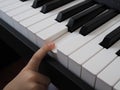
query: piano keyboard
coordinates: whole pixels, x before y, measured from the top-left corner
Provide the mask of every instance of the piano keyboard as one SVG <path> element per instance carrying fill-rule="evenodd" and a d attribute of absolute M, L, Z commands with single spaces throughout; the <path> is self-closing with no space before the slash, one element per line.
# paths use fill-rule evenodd
<path fill-rule="evenodd" d="M 120 65 L 120 40 L 119 42 L 120 36 L 120 15 L 117 11 L 107 7 L 103 5 L 101 5 L 91 0 L 45 0 L 47 1 L 41 0 L 33 0 L 0 0 L 0 18 L 2 19 L 31 41 L 39 47 L 48 42 L 51 41 L 55 42 L 56 46 L 56 48 L 50 53 L 49 53 L 52 57 L 55 56 L 55 57 L 61 64 L 87 83 L 91 86 L 97 90 L 120 90 L 120 69 L 119 71 Z"/>

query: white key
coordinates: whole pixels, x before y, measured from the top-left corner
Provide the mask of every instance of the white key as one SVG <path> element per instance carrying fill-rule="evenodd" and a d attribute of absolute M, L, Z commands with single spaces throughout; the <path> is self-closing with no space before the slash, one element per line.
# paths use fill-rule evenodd
<path fill-rule="evenodd" d="M 18 23 L 24 20 L 24 19 L 31 18 L 31 16 L 33 16 L 39 13 L 40 13 L 41 7 L 36 9 L 31 8 L 31 9 L 25 12 L 18 15 L 12 17 L 13 19 L 14 28 L 27 37 L 26 33 L 27 35 L 26 28 L 25 30 L 23 26 L 20 25 L 22 24 Z M 22 28 L 23 28 L 23 29 L 22 30 Z"/>
<path fill-rule="evenodd" d="M 64 37 L 64 35 L 58 39 L 54 41 L 56 44 L 56 46 L 57 52 L 55 51 L 53 51 L 57 53 L 57 55 L 58 59 L 60 63 L 66 67 L 68 67 L 68 55 L 72 53 L 73 51 L 74 53 L 74 50 L 85 44 L 87 41 L 91 39 L 89 37 L 88 40 L 82 40 L 84 39 L 84 36 L 83 36 L 79 34 L 78 33 L 79 29 L 73 33 L 69 33 L 69 31 L 67 35 L 66 33 Z"/>
<path fill-rule="evenodd" d="M 28 27 L 28 26 L 32 25 L 38 22 L 39 23 L 39 21 L 42 21 L 42 20 L 46 19 L 51 16 L 56 14 L 62 10 L 64 10 L 66 8 L 70 7 L 70 6 L 75 5 L 76 3 L 78 3 L 78 1 L 75 1 L 68 4 L 67 4 L 46 14 L 44 14 L 40 12 L 40 13 L 30 18 L 20 22 L 23 26 Z M 80 1 L 79 2 L 80 2 Z"/>
<path fill-rule="evenodd" d="M 55 19 L 57 15 L 54 15 L 52 16 L 51 17 L 44 20 L 40 22 L 35 24 L 36 25 L 33 25 L 28 28 L 30 32 L 31 30 L 32 33 L 36 33 L 42 31 L 42 29 L 44 29 L 48 27 L 48 26 L 52 26 L 54 24 L 58 22 L 53 19 Z"/>
<path fill-rule="evenodd" d="M 40 13 L 40 11 L 42 7 L 36 9 L 32 8 L 30 10 L 26 11 L 23 13 L 21 13 L 13 17 L 14 20 L 18 22 L 19 22 L 27 18 L 31 18 L 30 17 L 39 13 Z"/>
<path fill-rule="evenodd" d="M 115 85 L 113 90 L 120 90 L 120 79 L 119 82 L 118 81 L 116 85 Z"/>
<path fill-rule="evenodd" d="M 68 67 L 70 70 L 71 71 L 77 75 L 78 76 L 82 75 L 81 74 L 82 65 L 86 62 L 96 54 L 103 49 L 103 47 L 99 45 L 100 41 L 102 41 L 107 34 L 114 30 L 114 28 L 113 27 L 111 28 L 110 26 L 110 29 L 103 30 L 106 32 L 104 32 L 94 39 L 87 44 L 82 47 L 70 55 L 69 56 L 69 61 L 68 59 L 69 63 L 69 67 Z M 117 27 L 116 24 L 114 27 Z M 120 21 L 119 24 L 120 26 Z M 86 36 L 87 37 L 90 35 Z"/>
<path fill-rule="evenodd" d="M 0 16 L 2 20 L 2 16 L 3 10 L 2 9 L 7 7 L 10 6 L 12 6 L 14 3 L 21 2 L 17 0 L 7 0 L 5 1 L 0 3 L 0 7 L 1 5 L 0 10 Z M 12 3 L 11 4 L 11 2 L 12 2 Z"/>
<path fill-rule="evenodd" d="M 91 58 L 92 56 L 96 54 L 101 50 L 103 49 L 101 46 L 97 45 L 98 41 L 96 41 L 100 39 L 101 38 L 97 38 L 93 40 L 86 45 L 82 47 L 69 56 L 69 60 L 68 65 L 69 70 L 76 74 L 76 75 L 80 77 L 81 71 L 81 65 Z M 79 64 L 75 66 L 72 66 L 76 64 Z"/>
<path fill-rule="evenodd" d="M 63 34 L 67 32 L 67 27 L 65 26 L 67 24 L 68 20 L 65 21 L 64 25 L 63 22 L 62 23 L 63 25 L 60 25 L 61 23 L 59 24 L 59 23 L 53 26 L 51 26 L 50 28 L 49 27 L 41 32 L 37 33 L 38 39 L 37 41 L 38 41 L 38 44 L 36 45 L 40 46 L 45 43 L 46 41 L 52 41 L 54 40 Z M 40 24 L 40 23 L 37 26 L 35 25 L 35 26 L 33 30 L 35 30 L 35 28 L 38 29 L 42 27 Z M 36 28 L 36 27 L 39 27 L 39 28 Z M 43 25 L 46 25 L 48 22 L 46 24 Z M 59 26 L 60 28 L 58 28 Z M 52 21 L 50 22 L 51 23 Z M 54 24 L 54 21 L 53 21 Z M 58 28 L 58 29 L 55 28 Z M 60 29 L 58 30 L 58 29 Z M 52 25 L 52 24 L 51 24 Z M 44 27 L 44 26 L 43 27 Z M 32 29 L 31 30 L 32 30 Z M 50 30 L 49 29 L 50 29 Z M 38 31 L 38 30 L 37 31 Z"/>
<path fill-rule="evenodd" d="M 0 9 L 4 12 L 11 11 L 9 10 L 15 9 L 20 6 L 26 4 L 26 2 L 16 1 L 18 2 L 15 2 L 11 5 L 5 6 L 7 7 L 3 7 Z"/>
<path fill-rule="evenodd" d="M 87 43 L 98 35 L 103 32 L 108 28 L 110 27 L 117 22 L 118 22 L 118 19 L 120 16 L 119 14 L 118 16 L 114 18 L 105 24 L 98 28 L 94 31 L 88 35 L 86 37 L 80 34 L 78 34 L 78 32 L 71 33 L 71 38 L 66 38 L 64 36 L 63 40 L 64 39 L 64 43 L 61 39 L 61 41 L 57 41 L 56 44 L 57 46 L 58 44 L 57 49 L 58 50 L 57 53 L 58 59 L 60 62 L 61 63 L 66 67 L 68 67 L 68 57 L 71 53 L 75 51 L 79 48 L 83 46 L 83 45 Z M 66 39 L 66 42 L 65 40 Z"/>
<path fill-rule="evenodd" d="M 74 34 L 72 34 L 69 32 L 66 33 L 54 41 L 54 42 L 56 46 L 57 47 L 53 50 L 52 51 L 52 52 L 57 54 L 58 51 L 57 50 L 59 46 L 60 45 L 64 42 L 71 38 L 72 40 L 72 36 L 75 37 L 78 31 L 74 32 Z"/>
<path fill-rule="evenodd" d="M 3 13 L 2 17 L 4 21 L 11 25 L 13 28 L 14 26 L 12 17 L 21 13 L 23 13 L 28 10 L 32 8 L 33 7 L 30 7 L 32 3 L 32 0 L 26 1 L 26 4 L 22 5 L 22 6 L 10 11 L 5 13 L 6 14 Z"/>
<path fill-rule="evenodd" d="M 44 22 L 43 20 L 46 20 L 48 23 L 47 19 L 50 18 L 51 18 L 52 15 L 57 15 L 58 11 L 59 13 L 60 11 L 65 9 L 69 7 L 78 3 L 79 2 L 81 1 L 76 1 L 72 2 L 61 7 L 50 12 L 46 14 L 40 13 L 29 18 L 19 22 L 21 24 L 18 24 L 22 26 L 18 26 L 22 28 L 20 28 L 20 32 L 22 30 L 26 31 L 26 37 L 28 37 L 28 39 L 30 35 L 28 33 L 31 31 L 33 31 L 33 32 L 34 34 L 35 32 L 34 31 L 37 31 L 36 34 L 37 33 L 39 29 L 40 28 L 35 28 L 33 27 L 37 27 L 39 24 L 44 25 L 44 23 L 40 23 L 43 21 Z M 50 24 L 47 26 L 51 26 L 54 22 L 58 23 L 54 20 L 55 19 L 55 17 L 52 21 L 54 21 L 49 23 L 51 24 L 47 23 Z M 35 37 L 31 38 L 30 36 L 30 40 L 32 39 L 33 40 L 34 38 Z M 30 30 L 29 32 L 29 26 L 31 30 Z M 36 45 L 36 41 L 33 41 L 35 43 Z"/>
<path fill-rule="evenodd" d="M 116 52 L 120 49 L 118 48 L 120 44 L 120 43 L 117 43 L 108 49 L 104 49 L 97 54 L 87 62 L 84 64 L 83 63 L 82 69 L 82 73 L 81 78 L 85 81 L 90 85 L 93 87 L 94 87 L 95 81 L 97 74 L 111 62 L 116 56 L 115 52 Z M 120 22 L 118 22 L 118 23 L 114 25 L 109 29 L 105 32 L 108 32 L 112 30 L 115 30 L 119 25 L 120 27 Z"/>
<path fill-rule="evenodd" d="M 120 57 L 119 57 L 114 60 L 116 61 L 114 61 L 108 66 L 99 74 L 98 74 L 96 82 L 95 89 L 100 90 L 113 90 L 113 86 L 120 80 L 120 69 L 119 71 L 120 65 Z"/>
<path fill-rule="evenodd" d="M 37 33 L 37 38 L 38 36 L 37 41 L 37 45 L 40 46 L 44 45 L 46 42 L 52 41 L 56 39 L 62 35 L 66 33 L 68 28 L 65 26 L 67 22 L 67 20 L 63 22 L 61 23 L 63 24 L 59 23 L 55 24 L 50 27 L 49 27 L 42 31 Z"/>
<path fill-rule="evenodd" d="M 0 2 L 3 2 L 5 0 L 0 0 Z"/>
<path fill-rule="evenodd" d="M 43 30 L 50 27 L 48 26 L 51 26 L 55 24 L 56 23 L 58 22 L 53 19 L 57 16 L 55 15 L 51 17 L 42 21 L 39 23 L 38 23 L 35 25 L 28 27 L 28 36 L 31 41 L 36 41 L 37 35 L 35 34 L 38 32 L 45 31 Z M 38 42 L 36 42 L 36 43 L 37 43 Z"/>
<path fill-rule="evenodd" d="M 86 63 L 82 66 L 82 73 L 81 78 L 85 81 L 90 85 L 93 87 L 94 87 L 97 76 L 108 64 L 109 66 L 109 62 L 110 63 L 118 56 L 115 54 L 116 52 L 119 48 L 118 48 L 120 45 L 120 44 L 118 41 L 117 43 L 108 49 L 104 49 L 101 51 L 96 55 L 92 58 Z"/>
<path fill-rule="evenodd" d="M 3 7 L 10 5 L 13 3 L 19 1 L 17 0 L 5 0 L 0 3 L 0 8 Z"/>
<path fill-rule="evenodd" d="M 7 15 L 12 17 L 13 16 L 17 15 L 18 14 L 23 13 L 28 10 L 32 8 L 31 6 L 33 2 L 33 0 L 29 0 L 25 3 L 27 4 L 25 4 L 20 7 L 13 10 L 9 12 L 7 12 Z"/>

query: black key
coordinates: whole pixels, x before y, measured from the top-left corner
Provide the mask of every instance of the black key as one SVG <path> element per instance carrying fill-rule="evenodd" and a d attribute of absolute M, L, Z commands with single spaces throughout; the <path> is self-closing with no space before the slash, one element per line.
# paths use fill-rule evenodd
<path fill-rule="evenodd" d="M 37 8 L 45 4 L 46 3 L 50 2 L 51 1 L 53 0 L 34 0 L 32 7 L 35 8 Z"/>
<path fill-rule="evenodd" d="M 103 4 L 109 7 L 120 11 L 120 0 L 94 0 L 97 2 L 101 4 Z"/>
<path fill-rule="evenodd" d="M 103 24 L 118 14 L 118 12 L 114 10 L 110 9 L 102 13 L 87 23 L 83 25 L 80 31 L 80 34 L 84 35 L 84 36 L 89 34 L 90 33 Z"/>
<path fill-rule="evenodd" d="M 84 1 L 76 5 L 64 10 L 60 12 L 59 13 L 56 19 L 58 22 L 61 22 L 70 17 L 86 9 L 95 4 L 96 3 L 92 0 L 88 0 Z"/>
<path fill-rule="evenodd" d="M 24 2 L 25 1 L 29 1 L 27 0 L 19 0 Z"/>
<path fill-rule="evenodd" d="M 120 50 L 117 52 L 116 53 L 119 57 L 120 55 Z"/>
<path fill-rule="evenodd" d="M 47 3 L 43 5 L 41 12 L 44 13 L 46 13 L 57 8 L 70 2 L 75 1 L 73 0 L 54 0 L 52 1 Z"/>
<path fill-rule="evenodd" d="M 105 48 L 109 48 L 110 47 L 120 39 L 120 26 L 106 36 L 105 37 L 101 43 L 99 44 Z"/>
<path fill-rule="evenodd" d="M 99 4 L 92 6 L 92 7 L 85 10 L 77 14 L 70 18 L 70 19 L 67 25 L 68 29 L 69 32 L 73 32 L 74 31 L 84 24 L 88 22 L 88 21 L 92 19 L 100 13 L 104 11 L 105 9 L 106 8 L 101 5 L 97 5 Z"/>

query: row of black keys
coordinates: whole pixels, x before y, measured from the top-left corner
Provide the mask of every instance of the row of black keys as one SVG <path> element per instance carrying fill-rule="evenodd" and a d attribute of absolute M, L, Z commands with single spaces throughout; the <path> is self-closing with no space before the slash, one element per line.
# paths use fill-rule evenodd
<path fill-rule="evenodd" d="M 93 0 L 98 3 L 103 4 L 111 8 L 116 9 L 120 11 L 120 1 L 118 0 Z M 35 6 L 35 8 L 40 6 L 50 1 L 53 1 L 51 0 L 36 0 L 33 5 L 34 8 Z M 28 1 L 26 0 L 20 0 L 23 1 Z M 65 0 L 67 1 L 69 0 Z"/>
<path fill-rule="evenodd" d="M 80 27 L 82 27 L 80 31 L 81 34 L 83 35 L 87 35 L 98 27 L 106 22 L 110 19 L 117 15 L 118 13 L 117 11 L 110 9 L 109 9 L 106 11 L 107 8 L 105 6 L 97 4 L 92 0 L 87 0 L 83 2 L 69 8 L 60 12 L 59 13 L 56 19 L 59 22 L 61 22 L 69 18 L 70 17 L 71 17 L 67 25 L 68 29 L 69 32 L 73 32 Z M 50 11 L 51 10 L 56 9 L 56 8 L 61 6 L 72 1 L 75 1 L 73 0 L 43 0 L 45 1 L 41 0 L 35 0 L 32 6 L 35 8 L 40 7 L 42 4 L 43 6 L 43 7 L 41 11 L 42 12 L 46 13 Z M 45 4 L 46 3 L 48 4 Z M 89 8 L 90 7 L 92 8 Z"/>
<path fill-rule="evenodd" d="M 73 32 L 74 31 L 80 27 L 81 27 L 80 34 L 84 35 L 84 36 L 89 34 L 89 33 L 93 31 L 100 26 L 118 14 L 118 12 L 117 11 L 112 9 L 108 9 L 108 8 L 102 5 L 97 4 L 92 0 L 87 0 L 83 2 L 69 8 L 60 12 L 59 13 L 56 19 L 59 22 L 61 22 L 69 18 L 70 18 L 70 19 L 67 25 L 68 29 L 69 32 Z M 32 7 L 37 8 L 43 5 L 43 7 L 41 11 L 41 12 L 46 13 L 63 5 L 72 1 L 75 1 L 73 0 L 35 0 L 32 6 Z M 113 31 L 106 36 L 105 37 L 101 43 L 99 44 L 105 48 L 109 48 L 110 47 L 120 39 L 120 27 L 119 27 Z M 120 51 L 119 52 L 118 50 L 117 55 L 120 55 Z M 27 0 L 23 0 L 21 1 L 25 1 Z"/>

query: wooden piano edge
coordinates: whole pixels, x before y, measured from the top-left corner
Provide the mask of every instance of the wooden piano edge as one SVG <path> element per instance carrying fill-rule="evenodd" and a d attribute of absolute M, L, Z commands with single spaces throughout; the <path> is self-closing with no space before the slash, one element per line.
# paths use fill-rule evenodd
<path fill-rule="evenodd" d="M 45 56 L 47 57 L 43 58 L 48 60 L 43 60 L 42 64 L 40 68 L 40 72 L 41 72 L 45 74 L 50 77 L 53 84 L 57 86 L 60 90 L 68 90 L 66 89 L 75 90 L 95 90 L 86 83 L 71 72 L 60 64 L 58 61 L 48 55 Z M 30 54 L 32 55 L 35 51 L 39 49 L 39 47 L 38 47 L 26 38 L 21 34 L 18 32 L 13 28 L 1 19 L 0 20 L 0 28 L 5 27 L 3 28 L 6 28 L 2 30 L 0 29 L 0 38 L 1 38 L 9 45 L 18 52 L 21 56 L 26 54 Z M 19 48 L 24 48 L 25 52 L 24 54 L 23 50 Z M 17 42 L 17 45 L 14 44 Z M 6 36 L 7 34 L 7 38 Z"/>

